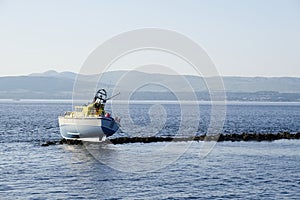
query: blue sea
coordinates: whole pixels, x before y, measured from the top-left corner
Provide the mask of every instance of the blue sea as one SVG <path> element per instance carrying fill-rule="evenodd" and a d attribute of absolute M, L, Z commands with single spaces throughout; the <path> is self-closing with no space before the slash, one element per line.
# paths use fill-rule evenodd
<path fill-rule="evenodd" d="M 43 147 L 40 144 L 46 141 L 59 141 L 61 137 L 59 131 L 57 117 L 66 111 L 72 109 L 72 104 L 68 101 L 37 101 L 31 100 L 11 101 L 1 100 L 0 108 L 0 199 L 174 199 L 300 199 L 300 140 L 279 140 L 271 142 L 221 142 L 214 144 L 208 155 L 203 158 L 200 153 L 206 142 L 175 142 L 119 144 L 119 145 L 96 143 L 80 145 L 54 145 Z M 300 103 L 267 103 L 247 102 L 243 103 L 233 102 L 226 105 L 226 115 L 222 133 L 277 133 L 285 131 L 292 133 L 300 132 Z M 162 103 L 165 113 L 154 117 L 164 116 L 165 120 L 162 131 L 156 132 L 156 136 L 173 136 L 180 130 L 180 126 L 189 126 L 181 123 L 182 113 L 178 112 L 178 105 L 174 103 Z M 133 124 L 145 127 L 151 122 L 150 103 L 136 103 L 129 106 Z M 199 125 L 196 133 L 188 133 L 187 136 L 204 134 L 209 128 L 211 104 L 201 102 L 198 106 L 200 113 Z M 127 136 L 135 136 L 124 129 L 129 127 L 122 128 L 114 137 Z M 194 107 L 187 104 L 186 108 L 192 116 Z M 139 137 L 149 134 L 140 132 Z"/>

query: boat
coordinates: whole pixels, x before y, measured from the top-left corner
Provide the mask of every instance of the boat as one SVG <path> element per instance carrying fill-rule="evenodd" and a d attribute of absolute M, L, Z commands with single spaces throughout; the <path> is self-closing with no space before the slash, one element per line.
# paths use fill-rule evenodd
<path fill-rule="evenodd" d="M 105 105 L 106 101 L 120 94 L 119 93 L 111 97 L 107 98 L 107 93 L 105 89 L 101 89 L 96 92 L 95 96 L 91 104 L 80 106 L 75 106 L 74 111 L 70 111 L 66 112 L 63 116 L 59 116 L 58 119 L 60 130 L 61 136 L 66 139 L 74 140 L 91 141 L 101 141 L 105 138 L 113 135 L 119 128 L 120 119 L 116 117 L 116 119 L 113 118 L 110 113 L 105 111 Z"/>

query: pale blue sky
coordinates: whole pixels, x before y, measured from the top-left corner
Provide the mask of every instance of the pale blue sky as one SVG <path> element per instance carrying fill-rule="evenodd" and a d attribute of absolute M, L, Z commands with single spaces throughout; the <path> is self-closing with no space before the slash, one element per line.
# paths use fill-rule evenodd
<path fill-rule="evenodd" d="M 151 27 L 165 28 L 177 31 L 189 37 L 201 45 L 205 49 L 216 65 L 221 75 L 262 76 L 295 76 L 300 77 L 300 0 L 227 0 L 193 1 L 157 0 L 145 1 L 141 0 L 131 1 L 127 0 L 121 1 L 100 1 L 50 0 L 46 1 L 32 0 L 20 1 L 12 0 L 0 1 L 0 65 L 1 69 L 0 76 L 27 74 L 34 72 L 42 72 L 52 68 L 58 71 L 72 71 L 77 72 L 89 54 L 100 44 L 111 37 L 122 32 L 138 28 Z"/>

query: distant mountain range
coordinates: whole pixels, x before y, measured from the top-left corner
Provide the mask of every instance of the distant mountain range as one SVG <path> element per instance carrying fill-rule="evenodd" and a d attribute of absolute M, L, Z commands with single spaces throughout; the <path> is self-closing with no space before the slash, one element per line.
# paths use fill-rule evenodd
<path fill-rule="evenodd" d="M 117 90 L 126 93 L 131 92 L 129 88 L 134 88 L 135 84 L 142 80 L 146 82 L 159 83 L 162 85 L 169 85 L 176 86 L 171 93 L 164 88 L 156 85 L 149 85 L 141 89 L 132 96 L 133 99 L 148 100 L 156 99 L 157 100 L 173 100 L 176 98 L 172 92 L 185 94 L 187 101 L 189 98 L 188 89 L 188 85 L 181 84 L 181 80 L 186 80 L 192 87 L 195 91 L 196 95 L 199 100 L 209 100 L 209 95 L 204 78 L 197 76 L 185 75 L 184 77 L 176 75 L 156 74 L 147 73 L 136 71 L 112 71 L 103 73 L 97 88 L 106 88 L 110 91 L 117 85 Z M 5 99 L 71 99 L 74 83 L 77 77 L 84 82 L 96 88 L 94 82 L 98 82 L 99 75 L 78 75 L 72 72 L 63 72 L 59 73 L 53 70 L 42 73 L 35 73 L 25 76 L 14 76 L 0 77 L 0 98 Z M 227 96 L 227 100 L 250 101 L 300 101 L 300 78 L 290 77 L 237 77 L 225 76 L 223 80 Z M 120 78 L 126 74 L 126 82 L 123 82 L 121 86 L 117 84 Z M 216 77 L 210 77 L 205 80 L 213 83 Z"/>

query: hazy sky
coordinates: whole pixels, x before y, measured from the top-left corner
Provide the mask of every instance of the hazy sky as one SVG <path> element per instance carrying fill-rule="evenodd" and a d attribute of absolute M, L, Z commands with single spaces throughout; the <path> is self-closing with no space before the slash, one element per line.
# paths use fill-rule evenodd
<path fill-rule="evenodd" d="M 116 34 L 134 29 L 148 27 L 155 27 L 175 30 L 189 37 L 201 45 L 205 49 L 216 65 L 221 75 L 264 76 L 295 76 L 300 77 L 300 0 L 213 0 L 203 1 L 199 0 L 189 1 L 162 0 L 110 1 L 97 1 L 53 0 L 43 1 L 35 0 L 18 1 L 12 0 L 0 1 L 0 76 L 27 74 L 34 72 L 41 72 L 51 69 L 59 71 L 72 71 L 77 72 L 89 54 L 100 44 Z"/>

